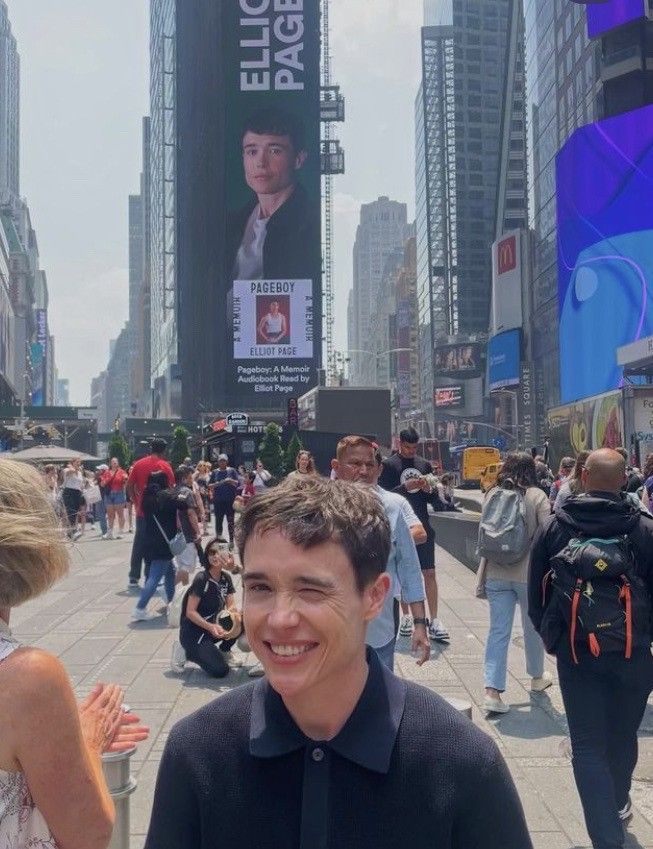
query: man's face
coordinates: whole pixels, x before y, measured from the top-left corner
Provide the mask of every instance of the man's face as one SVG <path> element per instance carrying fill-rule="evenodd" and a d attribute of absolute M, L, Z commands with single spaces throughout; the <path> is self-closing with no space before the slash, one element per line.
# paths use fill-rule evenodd
<path fill-rule="evenodd" d="M 417 454 L 418 443 L 413 443 L 401 441 L 399 451 L 401 456 L 406 459 L 414 459 Z"/>
<path fill-rule="evenodd" d="M 267 134 L 259 135 L 248 130 L 243 139 L 243 153 L 245 177 L 248 186 L 258 195 L 274 195 L 284 191 L 296 182 L 296 171 L 300 169 L 306 160 L 305 151 L 295 152 L 290 136 L 282 136 Z"/>
<path fill-rule="evenodd" d="M 245 628 L 251 648 L 262 663 L 270 685 L 283 697 L 305 697 L 329 684 L 335 688 L 359 661 L 363 650 L 367 623 L 379 613 L 389 587 L 389 577 L 384 573 L 361 593 L 357 588 L 352 565 L 342 546 L 330 541 L 306 550 L 292 543 L 278 529 L 249 537 L 244 550 L 244 592 L 243 609 Z"/>
<path fill-rule="evenodd" d="M 219 460 L 218 462 L 218 466 L 219 470 L 223 471 L 227 469 L 227 461 L 225 460 Z"/>
<path fill-rule="evenodd" d="M 372 486 L 376 484 L 379 476 L 379 469 L 376 462 L 374 449 L 370 446 L 361 445 L 349 448 L 332 464 L 336 471 L 338 479 Z"/>

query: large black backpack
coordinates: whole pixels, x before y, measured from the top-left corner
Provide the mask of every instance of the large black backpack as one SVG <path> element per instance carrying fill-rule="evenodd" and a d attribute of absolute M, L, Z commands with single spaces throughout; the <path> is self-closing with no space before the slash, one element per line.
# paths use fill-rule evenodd
<path fill-rule="evenodd" d="M 605 652 L 621 652 L 627 660 L 631 658 L 633 646 L 649 643 L 651 603 L 646 585 L 636 574 L 632 548 L 627 536 L 602 538 L 579 535 L 573 538 L 551 561 L 551 568 L 543 581 L 543 603 L 555 606 L 566 623 L 573 660 L 578 664 L 577 645 L 585 645 L 595 658 Z"/>

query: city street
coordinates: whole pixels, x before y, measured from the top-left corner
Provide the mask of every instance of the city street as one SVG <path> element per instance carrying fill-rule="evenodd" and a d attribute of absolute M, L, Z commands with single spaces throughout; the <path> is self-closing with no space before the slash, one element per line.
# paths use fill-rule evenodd
<path fill-rule="evenodd" d="M 97 681 L 116 681 L 125 687 L 127 701 L 151 728 L 150 740 L 140 747 L 131 764 L 139 786 L 132 798 L 131 849 L 142 849 L 149 818 L 157 768 L 167 735 L 173 723 L 229 688 L 248 681 L 245 671 L 231 672 L 227 681 L 210 681 L 197 667 L 189 666 L 182 675 L 172 674 L 168 665 L 174 632 L 166 627 L 165 619 L 135 625 L 129 622 L 135 598 L 125 590 L 131 536 L 121 541 L 101 542 L 91 528 L 75 547 L 71 575 L 45 596 L 12 612 L 13 629 L 21 640 L 56 653 L 63 661 L 80 697 Z M 487 721 L 478 706 L 483 694 L 482 661 L 487 622 L 487 604 L 474 598 L 474 575 L 440 549 L 437 558 L 443 607 L 440 615 L 451 631 L 451 647 L 436 648 L 434 658 L 420 670 L 408 653 L 406 638 L 400 638 L 398 673 L 444 695 L 472 701 L 474 720 L 497 741 L 516 780 L 536 849 L 585 849 L 588 843 L 567 754 L 564 717 L 559 690 L 554 686 L 545 695 L 532 696 L 528 693 L 518 630 L 511 646 L 509 685 L 506 695 L 514 710 L 496 721 Z M 642 726 L 640 756 L 633 793 L 635 812 L 627 847 L 653 847 L 653 707 L 649 707 Z"/>

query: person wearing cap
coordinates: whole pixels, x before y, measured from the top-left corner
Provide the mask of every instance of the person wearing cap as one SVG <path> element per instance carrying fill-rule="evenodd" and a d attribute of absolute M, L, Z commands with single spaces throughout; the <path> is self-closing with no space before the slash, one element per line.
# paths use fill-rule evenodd
<path fill-rule="evenodd" d="M 238 550 L 244 567 L 243 623 L 251 648 L 265 668 L 265 678 L 232 689 L 174 725 L 166 741 L 160 764 L 145 849 L 214 849 L 218 846 L 242 849 L 393 849 L 400 846 L 446 849 L 533 849 L 513 779 L 495 742 L 436 693 L 393 674 L 365 644 L 367 626 L 381 611 L 392 582 L 385 569 L 391 550 L 391 530 L 384 506 L 372 488 L 315 476 L 258 494 L 248 505 L 239 524 Z"/>
<path fill-rule="evenodd" d="M 235 468 L 229 466 L 229 457 L 225 454 L 220 454 L 218 458 L 218 467 L 213 471 L 209 480 L 209 488 L 213 496 L 216 536 L 221 537 L 223 532 L 223 526 L 225 517 L 227 521 L 230 551 L 234 549 L 234 526 L 235 518 L 234 503 L 240 483 L 238 474 Z"/>

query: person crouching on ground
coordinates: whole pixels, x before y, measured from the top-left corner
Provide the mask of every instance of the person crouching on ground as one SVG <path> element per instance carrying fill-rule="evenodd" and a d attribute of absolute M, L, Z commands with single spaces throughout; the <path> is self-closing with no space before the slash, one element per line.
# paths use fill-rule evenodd
<path fill-rule="evenodd" d="M 237 609 L 234 585 L 228 570 L 233 568 L 235 558 L 227 551 L 228 544 L 220 538 L 213 538 L 206 544 L 204 569 L 196 575 L 183 599 L 180 625 L 179 642 L 173 646 L 172 667 L 174 671 L 182 671 L 186 659 L 196 663 L 211 677 L 222 678 L 228 674 L 230 667 L 235 668 L 241 664 L 232 657 L 231 650 L 242 630 L 241 616 Z M 230 621 L 221 623 L 219 617 L 224 610 L 230 615 Z"/>
<path fill-rule="evenodd" d="M 214 849 L 217 845 L 253 849 L 394 849 L 398 846 L 436 846 L 440 849 L 532 849 L 521 806 L 509 772 L 494 742 L 433 692 L 393 675 L 365 645 L 367 624 L 381 612 L 391 582 L 385 568 L 390 554 L 391 532 L 384 508 L 372 488 L 314 477 L 300 485 L 286 484 L 253 498 L 241 517 L 238 546 L 244 569 L 244 623 L 251 647 L 265 668 L 266 678 L 231 690 L 174 726 L 168 737 L 159 770 L 146 849 Z"/>

